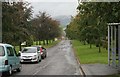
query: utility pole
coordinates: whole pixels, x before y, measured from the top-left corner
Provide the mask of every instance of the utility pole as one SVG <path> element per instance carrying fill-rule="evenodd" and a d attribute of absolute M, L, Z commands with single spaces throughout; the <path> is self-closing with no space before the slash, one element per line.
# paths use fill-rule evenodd
<path fill-rule="evenodd" d="M 0 2 L 0 42 L 2 42 L 2 2 Z"/>

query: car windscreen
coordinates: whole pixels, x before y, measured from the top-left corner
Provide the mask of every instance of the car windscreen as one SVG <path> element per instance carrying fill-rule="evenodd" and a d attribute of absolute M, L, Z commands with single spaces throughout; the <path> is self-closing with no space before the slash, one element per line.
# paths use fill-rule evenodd
<path fill-rule="evenodd" d="M 0 56 L 4 56 L 5 54 L 5 52 L 3 46 L 0 46 Z"/>
<path fill-rule="evenodd" d="M 37 49 L 36 51 L 36 48 L 24 48 L 22 51 L 22 53 L 36 53 Z"/>

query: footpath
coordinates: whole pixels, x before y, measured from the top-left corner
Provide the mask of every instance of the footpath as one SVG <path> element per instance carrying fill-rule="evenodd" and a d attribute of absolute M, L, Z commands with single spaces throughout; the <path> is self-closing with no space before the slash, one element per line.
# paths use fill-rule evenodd
<path fill-rule="evenodd" d="M 83 74 L 85 74 L 85 76 L 89 76 L 88 75 L 92 76 L 97 75 L 98 77 L 98 75 L 102 76 L 103 74 L 103 76 L 108 75 L 114 75 L 119 73 L 119 70 L 116 68 L 114 68 L 106 64 L 81 64 L 81 69 L 82 67 Z"/>

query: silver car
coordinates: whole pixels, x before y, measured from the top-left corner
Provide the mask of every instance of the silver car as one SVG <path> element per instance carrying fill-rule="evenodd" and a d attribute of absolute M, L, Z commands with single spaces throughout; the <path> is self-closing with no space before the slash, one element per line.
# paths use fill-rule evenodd
<path fill-rule="evenodd" d="M 40 50 L 39 52 L 36 47 L 27 47 L 23 48 L 20 54 L 21 54 L 20 60 L 21 58 L 21 63 L 24 62 L 38 62 L 38 64 L 41 60 L 41 55 L 39 54 Z"/>

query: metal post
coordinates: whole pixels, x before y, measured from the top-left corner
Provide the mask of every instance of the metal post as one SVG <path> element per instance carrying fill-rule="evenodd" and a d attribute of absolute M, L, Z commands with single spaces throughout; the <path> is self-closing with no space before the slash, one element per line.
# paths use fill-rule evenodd
<path fill-rule="evenodd" d="M 120 25 L 118 25 L 118 66 L 120 69 Z"/>
<path fill-rule="evenodd" d="M 110 26 L 108 26 L 108 64 L 110 67 Z"/>
<path fill-rule="evenodd" d="M 113 29 L 112 31 L 113 27 L 111 25 L 111 35 L 110 39 L 111 37 L 110 41 L 111 47 L 110 45 L 111 50 L 111 54 L 110 52 L 111 58 L 111 62 L 113 63 L 112 53 L 113 51 L 113 40 L 112 42 L 113 36 Z M 112 64 L 111 63 L 111 65 L 112 65 Z"/>
<path fill-rule="evenodd" d="M 0 42 L 2 42 L 2 1 L 0 1 Z"/>
<path fill-rule="evenodd" d="M 112 62 L 112 66 L 115 67 L 114 64 L 115 66 L 115 61 L 114 56 L 115 52 L 114 51 L 114 44 L 115 46 L 114 39 L 114 26 L 111 26 L 111 53 L 112 57 L 111 55 Z"/>
<path fill-rule="evenodd" d="M 111 41 L 112 45 L 111 43 L 112 51 L 112 66 L 115 67 L 116 67 L 116 27 L 115 26 L 111 26 L 111 37 L 112 37 Z"/>
<path fill-rule="evenodd" d="M 117 66 L 116 59 L 116 43 L 117 45 L 116 40 L 117 37 L 116 36 L 117 29 L 116 31 L 116 26 L 114 26 L 114 37 L 113 35 L 114 39 L 114 66 L 116 67 Z"/>

